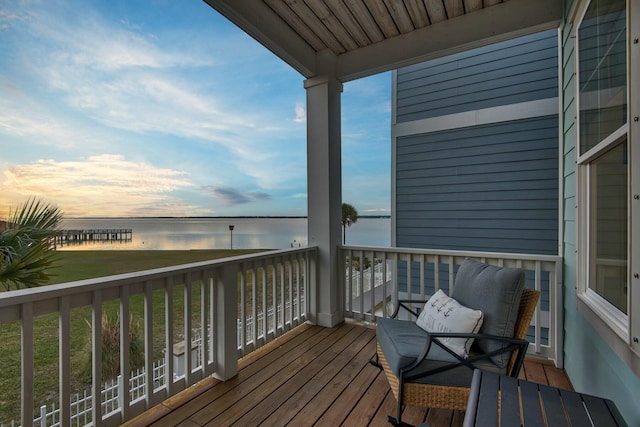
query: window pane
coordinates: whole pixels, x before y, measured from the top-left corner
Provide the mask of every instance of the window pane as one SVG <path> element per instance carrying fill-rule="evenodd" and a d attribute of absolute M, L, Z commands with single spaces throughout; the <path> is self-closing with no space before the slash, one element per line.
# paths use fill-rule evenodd
<path fill-rule="evenodd" d="M 594 228 L 593 245 L 590 265 L 594 268 L 592 272 L 591 288 L 624 313 L 627 314 L 627 145 L 626 140 L 595 160 L 591 165 L 591 187 L 595 193 L 593 197 L 592 213 Z"/>
<path fill-rule="evenodd" d="M 579 44 L 580 132 L 580 154 L 584 154 L 627 122 L 626 59 L 626 9 L 625 0 L 592 0 L 578 31 Z"/>

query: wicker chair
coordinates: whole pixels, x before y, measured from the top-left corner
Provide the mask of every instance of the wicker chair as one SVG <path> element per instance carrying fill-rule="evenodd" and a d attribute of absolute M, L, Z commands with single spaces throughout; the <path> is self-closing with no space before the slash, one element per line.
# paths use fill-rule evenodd
<path fill-rule="evenodd" d="M 517 377 L 523 363 L 529 343 L 525 338 L 540 295 L 539 291 L 524 288 L 524 273 L 520 272 L 520 288 L 516 291 L 520 298 L 512 310 L 517 309 L 517 317 L 512 323 L 514 333 L 510 336 L 488 335 L 481 330 L 476 334 L 448 333 L 425 333 L 424 342 L 417 344 L 422 348 L 412 362 L 394 370 L 388 361 L 379 334 L 376 357 L 370 363 L 384 370 L 391 388 L 397 400 L 397 418 L 389 416 L 389 422 L 395 425 L 407 425 L 402 422 L 401 417 L 404 406 L 414 406 L 460 410 L 465 410 L 470 390 L 470 386 L 473 370 L 477 368 Z M 483 340 L 488 340 L 500 346 L 489 352 L 480 352 L 476 349 L 466 358 L 453 353 L 443 344 L 442 340 L 451 337 L 473 337 L 477 343 Z M 393 327 L 405 327 L 414 328 L 415 322 L 395 319 L 401 306 L 417 317 L 417 312 L 412 309 L 410 304 L 417 301 L 400 301 L 391 319 L 380 319 L 381 323 L 389 324 L 394 323 Z M 442 353 L 443 349 L 452 361 L 445 363 L 439 361 L 435 364 L 429 364 L 433 348 Z M 504 366 L 499 366 L 494 363 L 496 357 L 504 357 Z M 403 336 L 399 328 L 390 335 Z M 457 277 L 455 286 L 460 286 Z"/>

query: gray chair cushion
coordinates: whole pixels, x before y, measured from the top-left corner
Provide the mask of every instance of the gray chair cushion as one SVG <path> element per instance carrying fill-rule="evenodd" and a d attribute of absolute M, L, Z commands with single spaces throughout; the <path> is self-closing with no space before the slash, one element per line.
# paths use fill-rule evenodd
<path fill-rule="evenodd" d="M 383 318 L 378 318 L 376 333 L 378 342 L 391 369 L 396 376 L 400 377 L 400 369 L 411 365 L 421 354 L 427 341 L 427 333 L 412 321 Z M 470 387 L 473 370 L 465 366 L 461 366 L 444 372 L 415 380 L 411 382 L 453 386 Z M 459 361 L 436 344 L 433 344 L 426 358 L 418 367 L 408 373 L 410 375 L 419 374 L 436 368 L 457 363 Z M 500 369 L 489 360 L 483 360 L 475 364 L 478 368 L 489 371 L 504 374 L 506 369 Z"/>
<path fill-rule="evenodd" d="M 451 297 L 467 307 L 480 310 L 484 313 L 484 321 L 479 333 L 512 338 L 513 334 L 525 280 L 524 270 L 513 268 L 506 268 L 488 265 L 468 258 L 462 263 L 457 272 Z M 474 344 L 478 351 L 485 353 L 503 348 L 504 344 L 495 341 L 478 339 Z M 501 368 L 505 368 L 509 362 L 510 352 L 491 357 L 494 363 Z"/>

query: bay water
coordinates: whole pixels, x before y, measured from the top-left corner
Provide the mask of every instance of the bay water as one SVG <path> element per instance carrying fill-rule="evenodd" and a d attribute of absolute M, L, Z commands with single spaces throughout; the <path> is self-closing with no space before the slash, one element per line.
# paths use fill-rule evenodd
<path fill-rule="evenodd" d="M 215 249 L 282 249 L 294 247 L 304 247 L 308 245 L 307 228 L 307 218 L 295 217 L 225 218 L 90 218 L 64 219 L 61 228 L 65 230 L 132 229 L 132 239 L 127 241 L 91 242 L 75 243 L 58 246 L 58 250 L 182 250 Z M 390 247 L 390 217 L 362 217 L 346 230 L 346 244 L 351 245 L 376 246 Z M 233 232 L 228 228 L 233 224 Z"/>

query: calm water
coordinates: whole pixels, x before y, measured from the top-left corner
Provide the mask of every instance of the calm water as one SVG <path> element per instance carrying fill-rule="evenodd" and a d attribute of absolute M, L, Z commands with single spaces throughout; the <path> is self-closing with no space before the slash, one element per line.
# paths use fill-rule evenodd
<path fill-rule="evenodd" d="M 132 240 L 127 242 L 91 242 L 67 245 L 58 249 L 65 250 L 158 250 L 221 249 L 228 249 L 231 245 L 231 234 L 228 227 L 233 223 L 233 249 L 282 249 L 307 245 L 307 218 L 122 218 L 120 219 L 73 219 L 63 220 L 62 229 L 133 229 Z M 357 223 L 347 229 L 347 245 L 390 246 L 390 218 L 360 218 Z"/>

